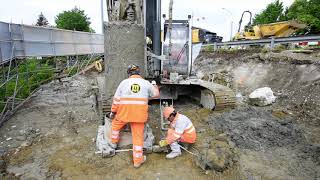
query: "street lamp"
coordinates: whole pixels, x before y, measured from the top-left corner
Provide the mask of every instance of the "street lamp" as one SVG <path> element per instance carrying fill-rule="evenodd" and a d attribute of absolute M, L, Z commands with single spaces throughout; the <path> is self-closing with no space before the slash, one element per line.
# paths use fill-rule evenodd
<path fill-rule="evenodd" d="M 102 34 L 104 34 L 104 10 L 103 6 L 104 4 L 104 0 L 101 0 L 100 4 L 101 8 L 101 14 L 102 28 Z"/>
<path fill-rule="evenodd" d="M 231 11 L 227 10 L 229 9 L 223 8 L 221 9 L 224 10 L 226 12 L 227 12 L 231 19 L 231 23 L 230 34 L 230 41 L 232 41 L 233 29 L 233 13 L 232 15 Z"/>

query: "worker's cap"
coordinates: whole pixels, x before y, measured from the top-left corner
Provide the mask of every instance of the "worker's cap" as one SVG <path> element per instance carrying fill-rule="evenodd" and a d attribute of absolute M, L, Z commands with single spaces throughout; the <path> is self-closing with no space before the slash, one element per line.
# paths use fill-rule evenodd
<path fill-rule="evenodd" d="M 138 65 L 132 64 L 130 65 L 129 65 L 127 69 L 127 73 L 130 74 L 135 71 L 139 71 L 139 69 L 140 69 Z"/>
<path fill-rule="evenodd" d="M 164 107 L 163 111 L 163 115 L 165 119 L 168 119 L 169 118 L 171 114 L 175 112 L 175 109 L 171 106 L 166 106 L 168 107 Z"/>

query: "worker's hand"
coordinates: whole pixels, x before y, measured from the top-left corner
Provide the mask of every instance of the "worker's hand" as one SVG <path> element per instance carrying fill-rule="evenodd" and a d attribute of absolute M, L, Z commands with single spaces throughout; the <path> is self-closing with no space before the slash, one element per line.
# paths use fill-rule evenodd
<path fill-rule="evenodd" d="M 151 83 L 153 85 L 158 85 L 155 83 L 157 82 L 153 80 Z"/>
<path fill-rule="evenodd" d="M 116 113 L 112 112 L 109 114 L 109 117 L 111 120 L 115 118 Z"/>
<path fill-rule="evenodd" d="M 159 146 L 162 147 L 167 146 L 169 144 L 167 140 L 162 140 L 160 141 L 159 142 Z"/>

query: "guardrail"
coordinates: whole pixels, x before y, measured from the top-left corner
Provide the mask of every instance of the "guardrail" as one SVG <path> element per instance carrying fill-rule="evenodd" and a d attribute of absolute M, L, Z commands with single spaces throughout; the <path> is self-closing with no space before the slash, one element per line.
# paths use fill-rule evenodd
<path fill-rule="evenodd" d="M 51 28 L 10 23 L 0 22 L 0 64 L 7 62 L 11 59 L 15 58 L 32 57 L 40 56 L 44 57 L 51 56 L 64 56 L 75 55 L 96 54 L 100 54 L 104 53 L 104 36 L 100 34 L 91 33 L 75 31 L 65 30 L 55 28 Z"/>
<path fill-rule="evenodd" d="M 203 45 L 203 47 L 210 46 L 214 46 L 214 50 L 218 49 L 219 47 L 228 46 L 247 45 L 257 45 L 270 44 L 270 48 L 274 48 L 274 44 L 285 43 L 306 42 L 316 41 L 320 41 L 320 35 L 316 35 L 314 36 L 301 36 L 295 37 L 277 38 L 272 38 L 255 40 L 251 40 L 233 41 L 225 42 L 209 44 Z"/>

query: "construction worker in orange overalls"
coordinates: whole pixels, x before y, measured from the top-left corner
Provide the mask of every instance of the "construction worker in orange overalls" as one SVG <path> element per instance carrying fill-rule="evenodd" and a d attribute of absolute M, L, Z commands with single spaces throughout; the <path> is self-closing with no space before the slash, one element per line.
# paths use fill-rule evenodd
<path fill-rule="evenodd" d="M 110 115 L 110 119 L 112 119 L 111 142 L 109 145 L 113 148 L 116 149 L 120 136 L 120 130 L 128 123 L 130 123 L 132 135 L 133 149 L 133 157 L 134 167 L 137 168 L 141 166 L 146 160 L 146 156 L 143 156 L 144 133 L 144 129 L 145 123 L 148 118 L 148 98 L 154 98 L 159 96 L 159 90 L 154 80 L 152 83 L 151 83 L 140 76 L 140 71 L 139 66 L 135 65 L 130 65 L 127 70 L 129 78 L 122 81 L 118 87 L 114 96 Z"/>
<path fill-rule="evenodd" d="M 170 123 L 170 127 L 167 133 L 166 139 L 160 141 L 159 143 L 160 147 L 163 147 L 169 145 L 172 151 L 168 154 L 166 156 L 167 159 L 172 159 L 181 155 L 181 150 L 179 142 L 184 143 L 192 144 L 195 143 L 196 137 L 196 131 L 190 119 L 184 115 L 180 114 L 181 113 L 176 112 L 174 108 L 170 106 L 163 108 L 163 115 Z"/>

